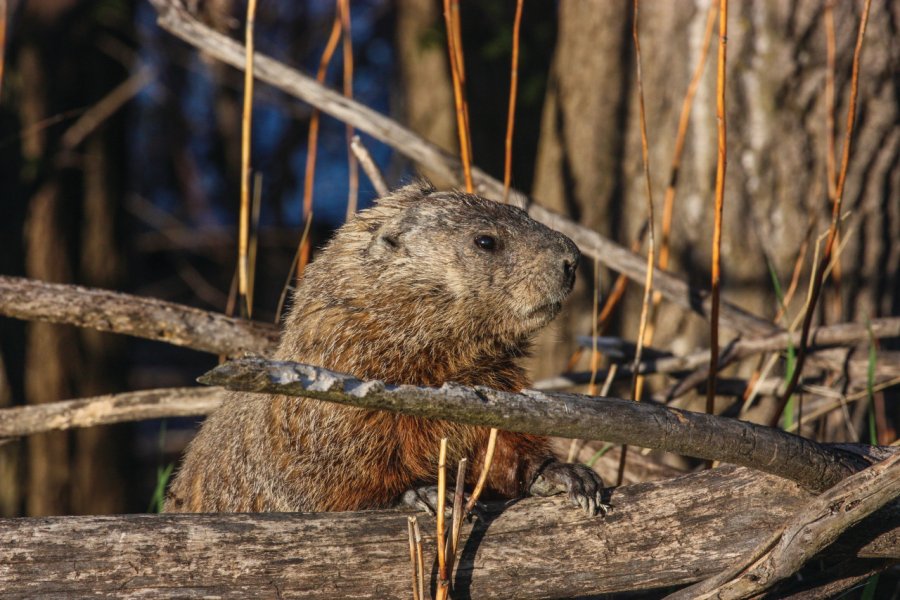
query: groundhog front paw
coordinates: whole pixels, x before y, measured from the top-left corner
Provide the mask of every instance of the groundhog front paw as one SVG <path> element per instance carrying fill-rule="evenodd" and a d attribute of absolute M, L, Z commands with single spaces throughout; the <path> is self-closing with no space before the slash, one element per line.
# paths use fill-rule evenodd
<path fill-rule="evenodd" d="M 423 511 L 432 516 L 436 516 L 438 503 L 438 488 L 435 484 L 408 489 L 401 497 L 398 504 L 404 506 Z M 445 516 L 450 516 L 452 512 L 453 492 L 446 492 Z M 479 518 L 483 518 L 484 512 L 484 506 L 481 502 L 476 502 L 472 513 Z M 469 496 L 467 493 L 464 497 L 464 502 L 468 502 Z"/>
<path fill-rule="evenodd" d="M 530 487 L 529 494 L 536 496 L 548 496 L 565 493 L 574 505 L 583 509 L 588 516 L 594 516 L 598 514 L 605 516 L 609 511 L 611 507 L 603 501 L 603 483 L 599 475 L 589 468 L 582 464 L 564 463 L 553 461 L 544 466 Z"/>

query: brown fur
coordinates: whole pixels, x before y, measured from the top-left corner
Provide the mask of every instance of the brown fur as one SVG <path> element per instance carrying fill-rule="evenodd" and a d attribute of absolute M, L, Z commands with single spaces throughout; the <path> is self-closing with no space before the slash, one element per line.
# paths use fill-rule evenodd
<path fill-rule="evenodd" d="M 517 391 L 527 386 L 527 377 L 516 361 L 527 352 L 530 336 L 553 318 L 571 287 L 578 251 L 569 239 L 531 220 L 523 211 L 470 195 L 437 191 L 419 182 L 396 191 L 343 226 L 307 270 L 295 294 L 276 358 L 318 365 L 366 379 L 381 379 L 388 383 L 439 386 L 447 381 Z M 472 481 L 479 475 L 488 433 L 485 428 L 359 409 L 307 399 L 248 394 L 231 394 L 221 409 L 210 417 L 188 449 L 183 465 L 170 488 L 166 512 L 277 511 L 339 511 L 390 506 L 409 488 L 435 482 L 439 439 L 448 436 L 450 464 L 468 456 Z M 523 495 L 539 470 L 552 459 L 544 437 L 501 432 L 487 489 L 506 498 Z M 500 246 L 488 252 L 473 242 L 478 235 L 492 235 Z"/>

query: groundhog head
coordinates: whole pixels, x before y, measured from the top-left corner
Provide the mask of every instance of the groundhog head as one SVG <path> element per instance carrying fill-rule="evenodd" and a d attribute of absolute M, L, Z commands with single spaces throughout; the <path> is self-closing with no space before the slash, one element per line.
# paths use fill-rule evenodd
<path fill-rule="evenodd" d="M 569 238 L 531 219 L 523 210 L 465 193 L 436 191 L 430 184 L 419 182 L 402 188 L 379 200 L 375 206 L 360 213 L 339 231 L 317 261 L 332 268 L 338 262 L 343 270 L 321 273 L 335 283 L 330 290 L 349 295 L 340 301 L 347 303 L 359 302 L 358 309 L 380 312 L 379 323 L 388 323 L 398 314 L 403 321 L 394 325 L 413 330 L 428 329 L 435 334 L 473 339 L 490 338 L 517 341 L 530 336 L 557 315 L 574 282 L 579 250 Z M 331 253 L 340 253 L 339 261 L 328 258 Z M 348 247 L 354 260 L 348 262 Z"/>

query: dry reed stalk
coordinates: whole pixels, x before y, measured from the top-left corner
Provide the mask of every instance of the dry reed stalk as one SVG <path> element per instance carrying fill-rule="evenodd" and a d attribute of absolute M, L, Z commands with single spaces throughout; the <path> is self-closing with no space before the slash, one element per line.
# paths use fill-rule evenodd
<path fill-rule="evenodd" d="M 310 242 L 307 233 L 313 216 L 313 193 L 317 151 L 317 146 L 320 118 L 320 113 L 319 109 L 314 109 L 310 119 L 307 146 L 307 158 L 305 168 L 305 174 L 302 212 L 305 223 L 304 235 L 301 239 L 297 264 L 297 277 L 301 278 L 310 257 Z M 316 80 L 320 84 L 324 83 L 328 67 L 332 58 L 341 34 L 342 27 L 340 11 L 335 16 L 330 34 L 317 71 Z"/>
<path fill-rule="evenodd" d="M 416 517 L 412 517 L 416 548 L 417 575 L 418 583 L 418 596 L 421 600 L 425 600 L 424 585 L 424 560 L 423 541 Z"/>
<path fill-rule="evenodd" d="M 693 103 L 707 60 L 718 9 L 717 0 L 712 0 L 708 12 L 700 54 L 683 100 L 679 118 L 668 182 L 664 197 L 659 256 L 656 264 L 660 270 L 668 270 L 670 254 L 670 240 L 677 186 L 682 156 Z M 651 345 L 654 337 L 657 312 L 662 299 L 662 294 L 657 291 L 653 293 L 653 299 L 645 344 Z"/>
<path fill-rule="evenodd" d="M 337 0 L 337 12 L 340 17 L 341 21 L 343 48 L 343 92 L 345 97 L 353 100 L 353 77 L 354 69 L 353 50 L 351 30 L 351 14 L 349 0 Z M 348 159 L 348 201 L 346 215 L 346 220 L 350 219 L 356 212 L 358 204 L 359 174 L 359 166 L 352 148 L 352 142 L 354 135 L 353 125 L 346 124 L 346 135 Z"/>
<path fill-rule="evenodd" d="M 784 409 L 797 386 L 806 359 L 808 338 L 816 304 L 821 291 L 825 270 L 831 262 L 839 227 L 843 194 L 849 162 L 856 112 L 859 78 L 859 62 L 871 4 L 871 0 L 866 0 L 864 6 L 855 46 L 852 65 L 850 93 L 841 164 L 832 205 L 832 217 L 824 252 L 816 267 L 811 284 L 810 300 L 805 311 L 794 371 L 775 412 L 770 421 L 770 426 L 776 426 Z"/>
<path fill-rule="evenodd" d="M 609 293 L 598 318 L 599 323 L 598 328 L 602 335 L 606 332 L 611 322 L 611 318 L 614 311 L 624 296 L 629 280 L 627 275 L 620 273 L 617 277 Z M 648 222 L 645 220 L 636 238 L 633 242 L 630 249 L 635 253 L 639 252 L 643 244 L 644 238 L 648 230 Z"/>
<path fill-rule="evenodd" d="M 523 6 L 523 0 L 517 0 L 513 28 L 512 50 L 509 101 L 508 108 L 507 129 L 505 141 L 505 155 L 503 189 L 503 203 L 507 203 L 511 184 L 512 150 L 515 114 L 515 108 L 518 84 L 518 70 L 520 29 Z"/>
<path fill-rule="evenodd" d="M 256 273 L 255 268 L 257 259 L 259 240 L 262 187 L 262 173 L 255 173 L 251 199 L 251 211 L 250 234 L 248 253 L 248 271 L 247 306 L 248 318 L 252 316 L 253 303 L 255 286 L 255 277 Z"/>
<path fill-rule="evenodd" d="M 806 418 L 813 419 L 818 418 L 836 409 L 844 407 L 847 405 L 868 398 L 869 390 L 865 389 L 858 392 L 846 396 L 839 392 L 835 392 L 836 396 L 835 400 L 822 405 L 809 413 Z M 871 393 L 878 393 L 895 386 L 900 385 L 900 377 L 897 377 L 872 387 Z M 798 423 L 795 422 L 788 428 L 784 430 L 788 432 L 798 432 Z M 824 395 L 825 390 L 815 391 Z M 879 440 L 879 443 L 885 443 Z"/>
<path fill-rule="evenodd" d="M 632 389 L 632 399 L 639 402 L 644 377 L 639 374 L 639 369 L 646 333 L 653 281 L 653 268 L 655 261 L 655 246 L 654 209 L 650 174 L 649 149 L 646 121 L 644 96 L 642 80 L 641 55 L 639 37 L 639 0 L 634 0 L 633 11 L 632 33 L 635 46 L 636 62 L 636 71 L 639 105 L 639 114 L 643 171 L 646 185 L 648 216 L 648 237 L 649 243 L 647 259 L 647 268 L 636 348 L 633 366 Z M 620 460 L 617 479 L 617 485 L 622 485 L 627 454 L 627 445 L 623 445 Z"/>
<path fill-rule="evenodd" d="M 498 432 L 497 428 L 491 428 L 489 435 L 488 444 L 486 449 L 482 468 L 479 477 L 467 503 L 466 508 L 467 515 L 473 510 L 484 488 L 495 450 Z"/>
<path fill-rule="evenodd" d="M 599 327 L 600 275 L 600 261 L 595 259 L 594 264 L 594 280 L 595 282 L 593 295 L 592 316 L 591 372 L 591 376 L 588 391 L 588 395 L 596 395 L 596 378 L 599 367 L 599 359 L 600 355 L 598 349 Z"/>
<path fill-rule="evenodd" d="M 452 576 L 464 514 L 464 490 L 467 467 L 467 458 L 462 458 L 459 462 L 455 485 L 455 489 L 452 509 L 451 534 L 447 541 L 447 565 L 448 579 L 453 577 Z"/>
<path fill-rule="evenodd" d="M 248 273 L 248 253 L 250 218 L 250 152 L 253 86 L 254 80 L 253 74 L 254 68 L 253 60 L 254 50 L 254 26 L 257 0 L 248 0 L 245 32 L 245 51 L 244 96 L 242 119 L 241 163 L 238 263 L 238 293 L 240 313 L 243 318 L 250 318 L 250 307 L 248 297 L 249 278 Z"/>
<path fill-rule="evenodd" d="M 443 0 L 445 23 L 448 41 L 448 52 L 450 60 L 461 157 L 466 193 L 474 193 L 474 188 L 471 169 L 472 155 L 469 131 L 468 106 L 465 95 L 465 76 L 458 0 Z M 491 464 L 496 443 L 498 432 L 497 428 L 491 428 L 483 465 L 478 481 L 467 505 L 467 512 L 472 510 L 484 487 Z"/>
<path fill-rule="evenodd" d="M 773 323 L 778 324 L 784 316 L 798 287 L 801 273 L 809 245 L 809 241 L 813 234 L 812 228 L 814 224 L 811 218 L 809 227 L 798 252 L 792 273 L 791 280 L 774 318 Z M 749 407 L 749 403 L 756 387 L 762 376 L 763 369 L 769 361 L 768 354 L 761 354 L 755 368 L 749 379 L 741 400 L 742 404 L 741 414 L 743 415 Z M 771 366 L 765 370 L 771 370 Z"/>
<path fill-rule="evenodd" d="M 438 474 L 437 505 L 436 509 L 437 545 L 437 552 L 439 575 L 436 600 L 447 599 L 449 592 L 449 578 L 445 550 L 445 518 L 444 514 L 446 497 L 446 470 L 447 438 L 441 438 L 440 444 Z"/>
<path fill-rule="evenodd" d="M 826 173 L 829 199 L 834 203 L 836 196 L 837 175 L 836 170 L 836 145 L 835 124 L 836 100 L 835 83 L 836 61 L 836 45 L 834 19 L 834 0 L 826 0 L 824 11 L 824 20 L 826 39 L 826 75 L 825 84 L 826 136 L 827 140 L 826 159 Z M 840 321 L 843 311 L 840 289 L 841 273 L 840 262 L 835 265 L 832 279 L 835 291 L 834 300 L 834 318 Z M 836 243 L 839 243 L 840 232 L 838 229 Z"/>
<path fill-rule="evenodd" d="M 725 95 L 727 27 L 728 0 L 719 0 L 719 36 L 717 70 L 716 105 L 718 131 L 714 226 L 712 250 L 711 286 L 710 360 L 706 404 L 706 412 L 710 414 L 714 413 L 719 356 L 719 326 L 721 239 L 726 165 L 727 161 L 726 138 L 727 129 L 726 124 Z"/>
<path fill-rule="evenodd" d="M 444 0 L 443 5 L 448 44 L 448 51 L 450 62 L 460 150 L 466 192 L 471 194 L 474 190 L 471 168 L 471 147 L 469 139 L 468 116 L 468 109 L 465 94 L 465 84 L 464 65 L 459 20 L 459 5 L 458 0 Z"/>
<path fill-rule="evenodd" d="M 417 576 L 416 547 L 413 523 L 415 517 L 408 517 L 407 526 L 408 524 L 408 537 L 410 557 L 412 572 L 412 592 L 413 600 L 420 600 L 420 597 L 418 593 Z"/>

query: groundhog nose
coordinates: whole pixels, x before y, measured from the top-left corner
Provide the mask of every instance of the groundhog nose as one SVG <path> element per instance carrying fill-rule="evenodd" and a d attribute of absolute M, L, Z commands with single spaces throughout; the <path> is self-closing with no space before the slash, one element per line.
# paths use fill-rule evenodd
<path fill-rule="evenodd" d="M 564 284 L 567 290 L 571 290 L 574 285 L 576 276 L 577 258 L 567 257 L 563 261 Z"/>

